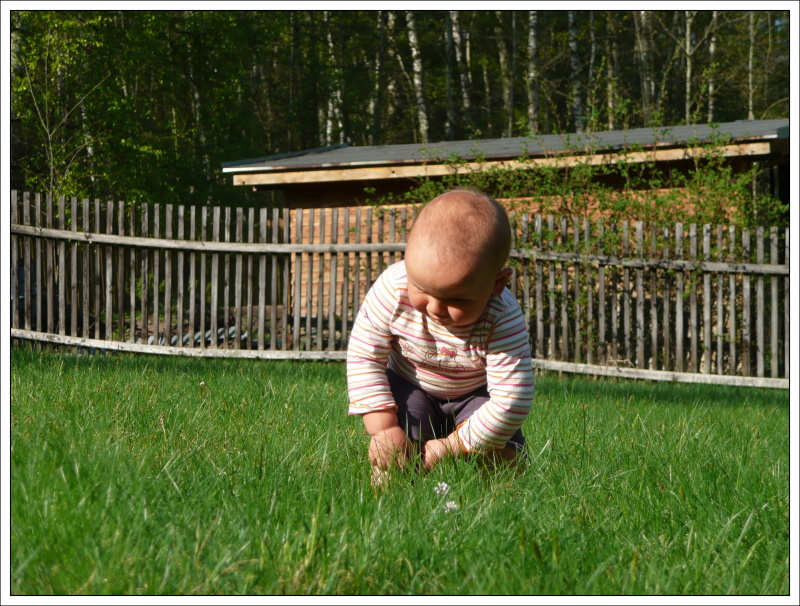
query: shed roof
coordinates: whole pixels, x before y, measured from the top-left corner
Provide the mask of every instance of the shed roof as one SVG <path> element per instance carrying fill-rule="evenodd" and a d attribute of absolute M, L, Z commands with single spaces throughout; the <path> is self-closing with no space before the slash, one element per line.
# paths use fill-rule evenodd
<path fill-rule="evenodd" d="M 558 134 L 475 140 L 445 141 L 432 143 L 365 146 L 338 145 L 223 163 L 223 172 L 234 175 L 234 184 L 266 184 L 339 180 L 380 179 L 441 174 L 431 170 L 411 167 L 443 166 L 458 161 L 485 164 L 502 164 L 509 160 L 525 158 L 549 158 L 571 154 L 577 156 L 611 154 L 634 148 L 652 151 L 686 147 L 706 143 L 720 136 L 738 144 L 789 139 L 789 119 L 770 120 L 738 121 L 713 125 L 707 124 L 644 128 L 583 133 Z M 759 155 L 752 149 L 737 149 L 727 155 Z M 376 167 L 398 167 L 394 170 L 368 171 Z"/>

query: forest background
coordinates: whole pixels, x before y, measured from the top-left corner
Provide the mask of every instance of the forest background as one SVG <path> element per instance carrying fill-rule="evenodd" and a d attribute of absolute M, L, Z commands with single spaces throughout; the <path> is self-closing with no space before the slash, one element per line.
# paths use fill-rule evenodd
<path fill-rule="evenodd" d="M 535 10 L 368 11 L 278 10 L 242 11 L 142 10 L 10 11 L 11 187 L 52 194 L 139 202 L 239 204 L 263 203 L 265 194 L 234 187 L 220 169 L 223 162 L 337 144 L 370 145 L 504 137 L 790 117 L 790 39 L 788 10 L 547 11 Z"/>

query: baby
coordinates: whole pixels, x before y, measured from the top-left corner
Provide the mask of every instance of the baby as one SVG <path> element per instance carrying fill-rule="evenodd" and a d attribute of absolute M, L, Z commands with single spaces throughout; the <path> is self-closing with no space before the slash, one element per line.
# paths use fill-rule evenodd
<path fill-rule="evenodd" d="M 530 411 L 534 390 L 528 334 L 521 309 L 506 286 L 512 271 L 506 266 L 512 233 L 504 208 L 494 200 L 478 191 L 459 189 L 437 196 L 420 211 L 409 233 L 404 260 L 389 266 L 376 280 L 360 308 L 348 343 L 347 376 L 350 414 L 361 415 L 370 440 L 368 455 L 373 469 L 373 480 L 392 465 L 403 466 L 414 450 L 420 449 L 424 469 L 430 469 L 446 457 L 474 453 L 514 460 L 525 447 L 520 428 Z"/>

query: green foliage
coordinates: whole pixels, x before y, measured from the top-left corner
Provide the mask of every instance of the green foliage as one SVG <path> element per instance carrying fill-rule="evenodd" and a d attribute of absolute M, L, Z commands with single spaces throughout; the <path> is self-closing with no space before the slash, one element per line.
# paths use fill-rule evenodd
<path fill-rule="evenodd" d="M 788 227 L 788 207 L 761 189 L 753 187 L 763 169 L 755 162 L 746 170 L 735 170 L 722 154 L 722 147 L 729 141 L 719 135 L 707 143 L 690 142 L 691 146 L 703 149 L 684 170 L 661 169 L 654 162 L 621 160 L 593 166 L 587 161 L 580 161 L 567 167 L 541 166 L 528 157 L 531 167 L 508 169 L 497 166 L 478 171 L 470 168 L 465 160 L 449 159 L 452 174 L 441 177 L 422 178 L 415 188 L 401 195 L 376 196 L 373 190 L 365 190 L 372 203 L 379 205 L 398 202 L 423 203 L 448 190 L 461 187 L 474 188 L 506 201 L 510 211 L 530 212 L 532 208 L 539 214 L 567 216 L 575 218 L 603 218 L 610 223 L 625 221 L 643 221 L 652 225 L 669 227 L 678 222 L 702 224 L 727 224 L 739 227 L 771 226 Z M 647 152 L 639 147 L 630 147 L 619 152 L 620 156 Z M 469 162 L 482 162 L 481 157 Z"/>
<path fill-rule="evenodd" d="M 417 135 L 405 11 L 393 11 L 394 27 L 380 30 L 378 11 L 43 10 L 10 12 L 13 187 L 59 195 L 165 202 L 244 204 L 265 197 L 233 185 L 221 169 L 222 162 L 296 151 L 342 140 L 357 145 L 412 142 Z M 576 18 L 580 73 L 571 74 L 566 11 L 538 11 L 536 68 L 538 134 L 573 131 L 570 107 L 571 81 L 579 79 L 585 92 L 586 124 L 592 130 L 683 123 L 684 82 L 679 67 L 683 11 L 651 11 L 650 52 L 657 73 L 655 97 L 646 120 L 640 99 L 641 75 L 634 47 L 633 11 L 577 11 Z M 513 135 L 527 134 L 532 126 L 527 122 L 528 11 L 512 11 L 459 10 L 463 57 L 471 57 L 465 72 L 471 109 L 456 106 L 455 138 L 483 138 L 505 136 L 509 119 L 502 95 L 499 49 L 504 47 L 513 70 Z M 692 113 L 705 120 L 711 77 L 715 78 L 714 120 L 730 121 L 747 117 L 748 11 L 720 11 L 714 65 L 705 49 L 694 54 Z M 789 116 L 788 12 L 755 10 L 755 48 L 754 114 L 758 119 Z M 444 11 L 421 11 L 416 15 L 424 72 L 431 141 L 445 139 L 448 91 L 447 60 Z M 326 123 L 335 93 L 341 93 L 342 126 L 334 123 L 329 142 Z M 752 222 L 777 212 L 759 199 L 742 215 Z M 700 11 L 694 20 L 697 33 L 709 26 L 711 11 Z M 491 175 L 489 184 L 508 184 L 510 178 Z M 546 184 L 560 180 L 556 175 L 541 178 Z"/>

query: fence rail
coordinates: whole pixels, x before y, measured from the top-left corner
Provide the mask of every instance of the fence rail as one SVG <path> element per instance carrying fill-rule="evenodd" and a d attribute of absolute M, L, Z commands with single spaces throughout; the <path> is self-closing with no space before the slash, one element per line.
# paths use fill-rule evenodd
<path fill-rule="evenodd" d="M 141 205 L 48 197 L 14 190 L 11 197 L 11 337 L 86 347 L 176 355 L 316 359 L 342 359 L 353 320 L 370 285 L 383 269 L 401 257 L 414 208 L 380 208 L 276 209 L 209 206 Z M 524 308 L 536 368 L 661 380 L 789 387 L 789 230 L 766 229 L 742 230 L 731 226 L 674 224 L 668 228 L 636 222 L 605 225 L 602 221 L 513 213 L 515 240 L 511 255 L 513 274 L 509 286 Z"/>

